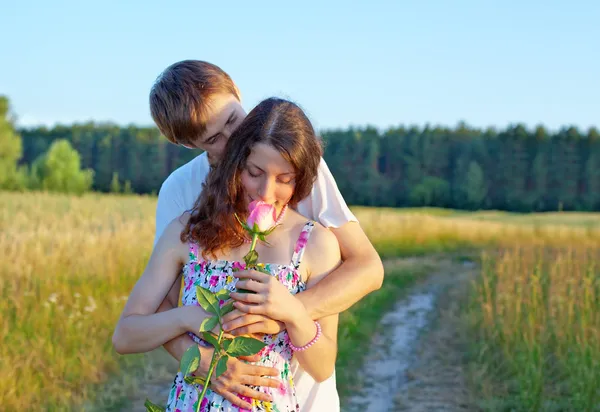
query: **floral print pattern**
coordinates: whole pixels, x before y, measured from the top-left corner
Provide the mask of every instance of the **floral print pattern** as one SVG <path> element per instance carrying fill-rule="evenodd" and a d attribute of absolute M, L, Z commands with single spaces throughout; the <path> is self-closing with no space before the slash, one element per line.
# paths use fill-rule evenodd
<path fill-rule="evenodd" d="M 276 335 L 264 335 L 263 341 L 266 345 L 259 353 L 261 360 L 255 364 L 276 368 L 280 371 L 279 378 L 281 385 L 277 388 L 254 387 L 252 388 L 272 396 L 273 402 L 258 401 L 239 396 L 253 405 L 251 412 L 294 412 L 300 410 L 297 400 L 290 365 L 293 354 L 287 332 L 283 331 Z M 199 305 L 196 296 L 196 286 L 201 286 L 216 292 L 224 288 L 234 292 L 237 279 L 232 275 L 236 271 L 245 269 L 245 263 L 223 260 L 205 261 L 199 252 L 198 245 L 191 243 L 190 248 L 190 259 L 183 269 L 183 284 L 181 298 L 181 305 Z M 264 264 L 264 269 L 276 277 L 293 295 L 306 289 L 298 271 L 308 238 L 314 226 L 314 222 L 310 221 L 304 225 L 294 250 L 290 265 Z M 175 377 L 170 391 L 166 411 L 171 412 L 191 412 L 196 410 L 199 394 L 202 389 L 200 385 L 190 385 L 183 380 L 183 376 L 180 371 Z M 208 389 L 200 408 L 201 412 L 218 411 L 228 412 L 242 410 L 218 394 Z M 193 340 L 200 345 L 211 346 L 199 337 L 190 333 Z"/>

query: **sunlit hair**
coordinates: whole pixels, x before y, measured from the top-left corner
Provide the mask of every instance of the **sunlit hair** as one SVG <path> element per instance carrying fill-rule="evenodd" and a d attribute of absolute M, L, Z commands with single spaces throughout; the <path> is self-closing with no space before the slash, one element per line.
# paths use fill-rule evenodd
<path fill-rule="evenodd" d="M 185 60 L 174 64 L 165 69 L 156 80 L 150 91 L 149 101 L 152 118 L 163 135 L 174 144 L 192 145 L 206 130 L 208 118 L 207 109 L 211 103 L 214 96 L 221 93 L 228 93 L 240 100 L 238 90 L 229 75 L 216 65 L 207 62 L 195 60 Z"/>
<path fill-rule="evenodd" d="M 202 248 L 205 259 L 215 258 L 217 252 L 241 246 L 243 242 L 244 232 L 234 216 L 235 212 L 243 220 L 247 215 L 247 201 L 241 181 L 241 175 L 253 147 L 260 142 L 266 144 L 277 150 L 294 169 L 295 175 L 295 188 L 289 204 L 294 207 L 303 199 L 308 196 L 317 177 L 318 168 L 322 154 L 322 147 L 311 123 L 303 111 L 295 104 L 289 101 L 277 98 L 270 98 L 263 101 L 251 111 L 242 123 L 230 137 L 225 149 L 225 156 L 213 171 L 209 173 L 200 196 L 196 201 L 189 220 L 180 238 L 184 242 L 195 242 Z"/>

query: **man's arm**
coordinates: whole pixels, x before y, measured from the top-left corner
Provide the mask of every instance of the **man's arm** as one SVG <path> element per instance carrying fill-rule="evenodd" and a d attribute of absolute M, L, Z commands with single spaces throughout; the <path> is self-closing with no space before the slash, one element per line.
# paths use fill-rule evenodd
<path fill-rule="evenodd" d="M 382 284 L 384 274 L 382 262 L 377 252 L 360 226 L 357 222 L 349 222 L 338 228 L 330 228 L 338 240 L 343 261 L 342 265 L 332 272 L 313 287 L 297 295 L 308 311 L 312 319 L 318 319 L 331 315 L 341 313 L 356 303 L 369 293 L 380 288 Z"/>
<path fill-rule="evenodd" d="M 304 204 L 299 205 L 298 211 L 318 221 L 333 232 L 339 242 L 343 264 L 312 288 L 297 295 L 313 318 L 316 319 L 343 312 L 371 292 L 380 288 L 383 281 L 383 266 L 378 254 L 353 214 L 348 207 L 336 184 L 335 180 L 324 159 L 322 159 L 319 168 L 319 173 L 309 197 Z"/>
<path fill-rule="evenodd" d="M 163 346 L 167 352 L 179 362 L 180 362 L 183 355 L 188 348 L 196 343 L 186 334 L 177 337 L 165 343 Z M 167 296 L 160 305 L 156 312 L 161 312 L 170 310 L 176 307 L 178 302 L 181 283 L 181 275 L 177 277 L 177 278 Z M 208 317 L 209 313 L 205 315 Z M 203 355 L 202 359 L 204 359 Z"/>

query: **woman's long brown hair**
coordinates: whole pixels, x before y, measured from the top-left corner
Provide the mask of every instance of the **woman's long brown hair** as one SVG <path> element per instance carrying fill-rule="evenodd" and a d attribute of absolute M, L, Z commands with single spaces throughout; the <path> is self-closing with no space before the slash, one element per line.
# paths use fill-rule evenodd
<path fill-rule="evenodd" d="M 189 219 L 181 235 L 181 241 L 197 243 L 203 250 L 202 254 L 205 259 L 215 258 L 218 252 L 241 246 L 244 240 L 244 232 L 233 213 L 244 219 L 247 215 L 247 206 L 240 176 L 253 147 L 258 143 L 268 144 L 280 152 L 295 170 L 295 188 L 289 205 L 294 207 L 303 199 L 308 196 L 317 177 L 317 173 L 322 153 L 322 147 L 311 123 L 303 111 L 295 104 L 289 101 L 277 98 L 270 98 L 263 101 L 251 111 L 239 127 L 231 136 L 226 146 L 224 158 L 208 175 L 202 191 L 193 208 Z"/>

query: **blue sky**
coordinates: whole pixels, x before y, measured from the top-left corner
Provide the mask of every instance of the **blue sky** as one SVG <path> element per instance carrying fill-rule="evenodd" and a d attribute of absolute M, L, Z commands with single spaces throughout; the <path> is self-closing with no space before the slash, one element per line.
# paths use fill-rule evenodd
<path fill-rule="evenodd" d="M 153 1 L 104 2 L 60 1 L 26 1 L 3 4 L 0 19 L 1 46 L 0 94 L 8 95 L 20 125 L 70 123 L 90 120 L 142 125 L 151 124 L 147 102 L 148 91 L 157 75 L 171 63 L 188 58 L 207 60 L 229 72 L 242 91 L 244 105 L 248 110 L 262 99 L 276 94 L 299 102 L 318 128 L 372 125 L 383 129 L 397 124 L 439 124 L 453 126 L 461 119 L 474 126 L 503 126 L 520 121 L 532 127 L 541 123 L 552 129 L 571 124 L 584 128 L 600 123 L 600 2 L 589 0 L 549 1 L 389 1 L 371 0 L 355 5 L 348 1 L 257 2 Z"/>

